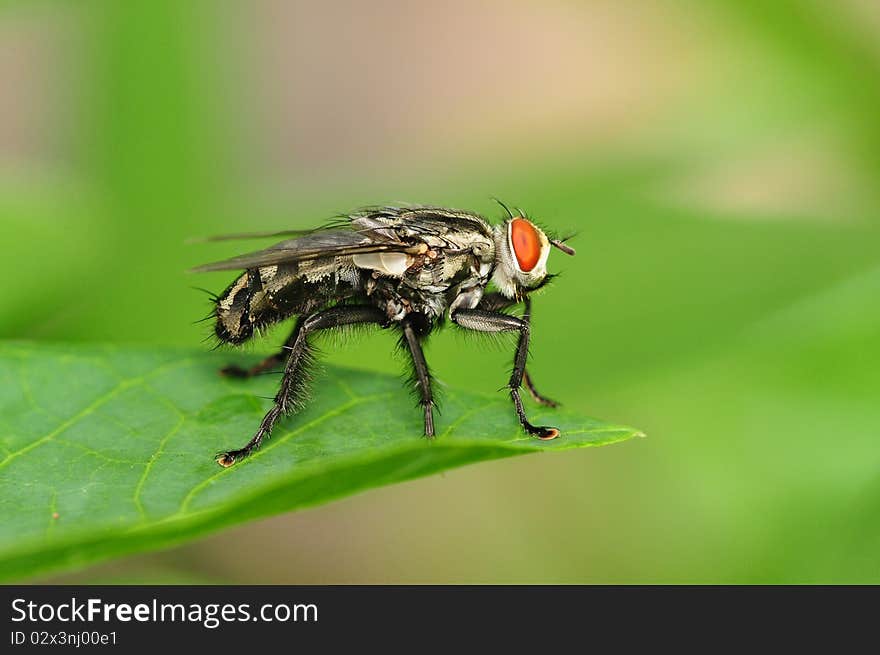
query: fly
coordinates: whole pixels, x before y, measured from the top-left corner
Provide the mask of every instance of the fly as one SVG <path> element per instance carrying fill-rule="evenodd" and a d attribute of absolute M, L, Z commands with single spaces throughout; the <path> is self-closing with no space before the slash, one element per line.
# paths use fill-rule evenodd
<path fill-rule="evenodd" d="M 526 370 L 530 331 L 530 293 L 550 281 L 546 265 L 551 246 L 573 256 L 575 252 L 561 240 L 550 238 L 521 211 L 515 214 L 502 204 L 508 215 L 502 223 L 494 226 L 477 213 L 438 207 L 373 207 L 357 210 L 327 226 L 312 231 L 233 235 L 219 238 L 292 237 L 266 249 L 198 267 L 194 271 L 245 270 L 214 302 L 215 333 L 221 342 L 239 346 L 268 325 L 296 316 L 296 324 L 280 350 L 252 368 L 225 367 L 221 374 L 244 379 L 284 364 L 279 390 L 252 438 L 243 447 L 216 455 L 218 464 L 227 468 L 252 453 L 270 433 L 278 419 L 305 404 L 307 368 L 314 356 L 309 337 L 319 331 L 355 324 L 373 324 L 398 331 L 401 346 L 409 352 L 413 378 L 424 413 L 424 436 L 435 436 L 431 375 L 422 350 L 422 341 L 446 318 L 463 329 L 490 333 L 515 332 L 519 335 L 508 389 L 521 426 L 529 435 L 545 441 L 558 437 L 558 428 L 532 425 L 527 419 L 520 394 L 522 384 L 539 404 L 553 407 L 557 404 L 537 392 Z M 521 319 L 504 311 L 520 302 L 525 306 Z M 497 290 L 487 292 L 490 281 Z"/>

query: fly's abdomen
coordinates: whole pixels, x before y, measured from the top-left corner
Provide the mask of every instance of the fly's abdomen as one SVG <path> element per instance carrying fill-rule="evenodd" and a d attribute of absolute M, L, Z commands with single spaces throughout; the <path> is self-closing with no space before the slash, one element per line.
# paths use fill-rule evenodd
<path fill-rule="evenodd" d="M 252 313 L 254 302 L 254 297 L 261 286 L 259 272 L 255 270 L 246 272 L 234 281 L 217 299 L 215 311 L 216 319 L 215 332 L 220 341 L 236 344 L 244 342 L 253 335 L 255 323 Z"/>
<path fill-rule="evenodd" d="M 231 284 L 217 300 L 215 333 L 221 341 L 235 344 L 239 344 L 251 338 L 255 332 L 294 315 L 308 314 L 337 301 L 345 300 L 357 294 L 361 286 L 360 276 L 354 268 L 317 269 L 319 261 L 307 266 L 294 264 L 273 266 L 248 270 Z"/>

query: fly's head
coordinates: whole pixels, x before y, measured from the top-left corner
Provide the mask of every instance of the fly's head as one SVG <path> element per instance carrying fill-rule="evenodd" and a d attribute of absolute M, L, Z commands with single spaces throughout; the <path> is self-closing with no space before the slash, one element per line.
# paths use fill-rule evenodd
<path fill-rule="evenodd" d="M 492 280 L 504 296 L 517 299 L 542 286 L 551 278 L 547 271 L 547 261 L 551 247 L 556 247 L 570 255 L 575 255 L 574 250 L 558 240 L 549 238 L 540 228 L 523 216 L 511 216 L 502 224 L 494 228 L 494 237 L 496 248 L 496 261 Z"/>

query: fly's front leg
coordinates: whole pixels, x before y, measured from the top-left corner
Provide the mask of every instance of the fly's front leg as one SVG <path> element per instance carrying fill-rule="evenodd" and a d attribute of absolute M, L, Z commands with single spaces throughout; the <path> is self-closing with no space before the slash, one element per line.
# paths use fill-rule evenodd
<path fill-rule="evenodd" d="M 306 389 L 306 369 L 313 355 L 308 339 L 311 332 L 358 323 L 386 323 L 386 315 L 373 306 L 339 306 L 312 314 L 298 321 L 292 336 L 292 340 L 279 391 L 275 396 L 273 405 L 263 418 L 257 431 L 248 443 L 241 448 L 221 453 L 216 456 L 216 460 L 222 467 L 228 467 L 245 457 L 258 448 L 264 439 L 271 431 L 279 417 L 290 413 L 297 408 L 303 399 Z"/>
<path fill-rule="evenodd" d="M 523 383 L 533 400 L 539 404 L 547 407 L 556 408 L 560 406 L 558 402 L 544 396 L 538 392 L 527 370 L 524 370 Z"/>
<path fill-rule="evenodd" d="M 414 372 L 414 378 L 420 394 L 420 402 L 424 411 L 424 434 L 429 439 L 435 436 L 433 417 L 434 401 L 431 386 L 431 379 L 430 374 L 419 339 L 410 321 L 405 319 L 402 325 L 403 333 L 403 340 L 408 347 L 411 356 Z"/>
<path fill-rule="evenodd" d="M 533 400 L 539 404 L 554 408 L 559 406 L 559 403 L 548 398 L 539 393 L 535 387 L 528 370 L 524 367 L 523 370 L 523 382 Z M 527 295 L 524 299 L 525 311 L 523 316 L 523 320 L 530 325 L 531 317 L 531 300 Z"/>
<path fill-rule="evenodd" d="M 495 292 L 484 295 L 484 296 L 477 308 L 495 312 L 508 308 L 518 303 L 517 301 L 507 298 L 499 293 Z M 554 408 L 559 407 L 559 403 L 541 394 L 537 389 L 527 369 L 523 369 L 523 383 L 533 400 L 541 405 Z M 531 311 L 531 299 L 527 296 L 524 300 L 525 309 L 524 320 L 530 323 Z"/>
<path fill-rule="evenodd" d="M 523 319 L 501 313 L 478 309 L 459 309 L 451 317 L 454 322 L 462 327 L 478 331 L 494 333 L 509 331 L 519 331 L 519 339 L 514 359 L 514 364 L 508 387 L 520 422 L 524 429 L 530 434 L 541 440 L 549 440 L 555 438 L 559 435 L 559 430 L 553 427 L 532 425 L 526 417 L 519 390 L 522 384 L 528 352 L 528 347 L 530 335 L 530 325 L 528 319 L 528 311 Z"/>

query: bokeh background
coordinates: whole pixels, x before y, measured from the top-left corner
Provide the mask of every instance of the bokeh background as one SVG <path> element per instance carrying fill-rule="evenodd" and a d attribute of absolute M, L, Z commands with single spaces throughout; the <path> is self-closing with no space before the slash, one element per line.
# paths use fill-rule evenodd
<path fill-rule="evenodd" d="M 242 244 L 186 244 L 189 237 L 233 231 L 311 227 L 352 206 L 401 200 L 464 207 L 497 216 L 494 194 L 563 232 L 576 229 L 577 258 L 551 257 L 560 279 L 535 301 L 534 374 L 544 392 L 589 415 L 641 427 L 649 437 L 605 448 L 502 460 L 370 492 L 322 507 L 252 523 L 161 553 L 131 557 L 46 580 L 68 582 L 374 583 L 379 582 L 724 582 L 735 583 L 880 582 L 880 5 L 873 0 L 526 1 L 370 2 L 194 1 L 70 2 L 29 0 L 0 7 L 0 336 L 41 340 L 138 342 L 202 347 L 207 300 L 194 286 L 222 289 L 229 276 L 186 274 L 187 267 L 233 254 Z M 447 330 L 432 340 L 427 354 L 443 383 L 488 391 L 503 385 L 511 351 L 478 345 Z M 328 354 L 329 361 L 398 374 L 386 335 L 377 333 Z M 268 352 L 283 335 L 278 332 L 252 348 Z"/>

